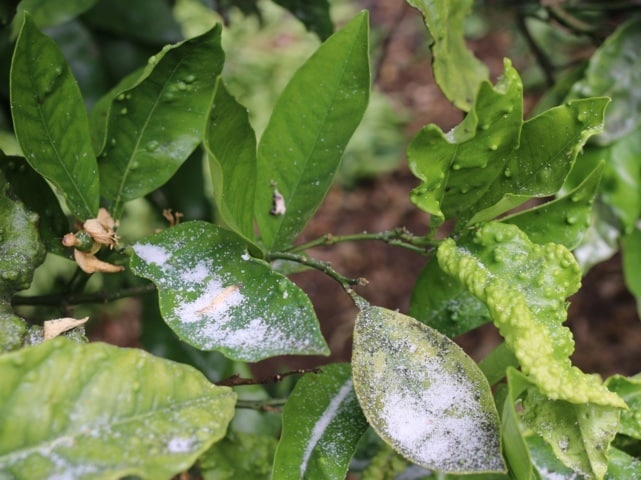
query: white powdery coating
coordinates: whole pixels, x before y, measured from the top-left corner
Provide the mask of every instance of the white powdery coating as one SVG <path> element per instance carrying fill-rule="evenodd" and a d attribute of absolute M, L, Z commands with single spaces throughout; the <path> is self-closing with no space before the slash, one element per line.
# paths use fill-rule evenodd
<path fill-rule="evenodd" d="M 326 430 L 336 415 L 341 405 L 352 390 L 352 381 L 350 379 L 343 385 L 335 397 L 331 401 L 323 413 L 314 426 L 305 450 L 303 456 L 300 466 L 300 477 L 304 477 L 308 462 L 314 449 L 317 445 Z"/>
<path fill-rule="evenodd" d="M 180 307 L 176 311 L 180 321 L 184 323 L 193 323 L 206 319 L 210 322 L 215 322 L 217 328 L 222 328 L 229 322 L 230 318 L 228 314 L 231 308 L 239 305 L 243 302 L 244 298 L 237 286 L 230 285 L 225 287 L 220 278 L 207 272 L 207 267 L 203 264 L 199 264 L 193 271 L 184 273 L 181 278 L 184 280 L 183 288 L 189 288 L 193 282 L 190 277 L 199 278 L 201 269 L 204 269 L 206 275 L 210 275 L 209 280 L 201 295 L 193 301 L 189 302 L 182 302 Z"/>
<path fill-rule="evenodd" d="M 145 263 L 154 264 L 162 266 L 171 258 L 172 254 L 164 248 L 159 246 L 147 244 L 134 244 L 133 249 L 137 256 L 141 258 Z"/>
<path fill-rule="evenodd" d="M 167 444 L 167 451 L 170 453 L 183 453 L 190 452 L 193 447 L 194 443 L 193 439 L 185 438 L 171 438 Z"/>
<path fill-rule="evenodd" d="M 445 458 L 452 467 L 472 464 L 477 456 L 489 453 L 488 440 L 483 434 L 484 418 L 479 403 L 474 397 L 474 392 L 462 381 L 458 384 L 452 382 L 452 374 L 440 365 L 426 365 L 425 375 L 432 380 L 431 386 L 426 388 L 418 396 L 415 388 L 410 388 L 406 385 L 397 385 L 389 389 L 394 393 L 387 394 L 383 401 L 385 406 L 382 414 L 386 427 L 386 432 L 406 454 L 426 465 L 442 465 Z M 444 381 L 438 381 L 439 376 Z"/>

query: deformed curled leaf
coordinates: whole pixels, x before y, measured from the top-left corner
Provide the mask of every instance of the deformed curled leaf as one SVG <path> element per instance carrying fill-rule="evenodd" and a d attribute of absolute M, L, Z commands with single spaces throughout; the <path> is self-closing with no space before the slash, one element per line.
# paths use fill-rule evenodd
<path fill-rule="evenodd" d="M 457 245 L 453 239 L 447 239 L 440 246 L 437 253 L 438 262 L 444 272 L 455 277 L 464 287 L 487 305 L 491 317 L 519 361 L 523 370 L 549 398 L 565 400 L 574 403 L 591 403 L 626 408 L 623 400 L 604 386 L 598 377 L 585 374 L 571 363 L 569 356 L 573 353 L 574 344 L 570 330 L 562 325 L 567 316 L 565 298 L 579 289 L 581 274 L 580 269 L 570 251 L 561 245 L 552 243 L 541 245 L 535 244 L 516 226 L 494 222 L 483 225 L 471 238 Z"/>
<path fill-rule="evenodd" d="M 181 339 L 201 350 L 217 350 L 230 358 L 247 361 L 257 361 L 271 356 L 288 354 L 325 355 L 330 353 L 323 338 L 310 300 L 296 285 L 264 263 L 251 257 L 247 251 L 247 245 L 243 239 L 233 232 L 206 222 L 196 221 L 180 224 L 134 245 L 131 267 L 135 274 L 152 280 L 158 286 L 161 315 Z"/>
<path fill-rule="evenodd" d="M 356 321 L 352 361 L 354 388 L 366 418 L 381 437 L 406 458 L 419 465 L 443 472 L 463 473 L 478 472 L 502 472 L 506 469 L 501 454 L 498 416 L 487 380 L 474 362 L 456 344 L 440 333 L 408 316 L 379 307 L 371 307 L 364 304 Z"/>
<path fill-rule="evenodd" d="M 141 350 L 119 348 L 100 343 L 79 344 L 64 338 L 57 338 L 38 345 L 0 356 L 0 478 L 120 478 L 132 475 L 150 479 L 169 478 L 192 465 L 196 459 L 216 441 L 222 438 L 234 413 L 235 394 L 230 388 L 213 386 L 202 374 L 191 367 L 154 357 Z"/>

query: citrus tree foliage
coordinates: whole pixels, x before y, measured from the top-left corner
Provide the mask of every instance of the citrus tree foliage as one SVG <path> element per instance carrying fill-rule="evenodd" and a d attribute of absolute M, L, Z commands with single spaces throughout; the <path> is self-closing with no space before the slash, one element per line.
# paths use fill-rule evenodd
<path fill-rule="evenodd" d="M 583 272 L 622 246 L 626 283 L 638 298 L 641 294 L 640 174 L 638 17 L 628 19 L 600 44 L 584 68 L 552 91 L 534 116 L 525 118 L 521 76 L 508 58 L 496 83 L 489 80 L 486 67 L 465 47 L 464 26 L 472 1 L 408 1 L 428 27 L 436 81 L 446 97 L 467 114 L 449 133 L 427 124 L 407 146 L 408 165 L 419 183 L 408 195 L 417 208 L 430 214 L 429 232 L 421 237 L 404 230 L 322 237 L 301 245 L 296 241 L 330 189 L 345 150 L 368 106 L 371 78 L 368 12 L 360 12 L 334 30 L 327 2 L 276 1 L 319 38 L 318 48 L 289 79 L 259 136 L 227 79 L 222 22 L 184 39 L 184 9 L 206 12 L 198 1 L 158 2 L 23 0 L 14 12 L 3 6 L 8 105 L 0 130 L 0 478 L 169 478 L 193 467 L 204 478 L 343 479 L 348 474 L 371 480 L 401 474 L 409 478 L 547 478 L 551 471 L 565 478 L 625 479 L 641 475 L 639 380 L 636 376 L 602 379 L 572 366 L 573 338 L 565 323 L 569 297 L 579 289 Z M 427 261 L 412 291 L 408 314 L 372 305 L 353 290 L 366 282 L 347 277 L 307 253 L 308 248 L 349 240 L 380 240 L 422 254 Z M 310 298 L 287 275 L 311 267 L 339 282 L 357 307 L 351 363 L 328 364 L 293 381 L 290 374 L 252 381 L 247 363 L 285 355 L 330 355 Z M 142 311 L 141 350 L 112 346 L 85 339 L 80 304 L 105 302 L 126 297 L 141 297 L 127 306 Z M 477 365 L 452 339 L 490 321 L 497 327 L 505 342 Z M 256 2 L 221 2 L 222 19 L 236 7 L 249 15 L 261 15 Z M 547 6 L 549 15 L 561 15 L 562 6 Z M 101 310 L 89 309 L 89 327 Z"/>

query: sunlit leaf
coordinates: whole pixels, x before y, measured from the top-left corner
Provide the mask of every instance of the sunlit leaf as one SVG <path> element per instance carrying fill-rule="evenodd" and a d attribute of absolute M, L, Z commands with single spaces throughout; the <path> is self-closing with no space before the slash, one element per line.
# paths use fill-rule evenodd
<path fill-rule="evenodd" d="M 71 212 L 82 221 L 96 216 L 98 210 L 99 190 L 96 160 L 92 149 L 86 110 L 77 84 L 64 58 L 53 40 L 38 31 L 28 14 L 26 16 L 16 44 L 11 69 L 11 107 L 16 136 L 27 160 L 34 169 L 54 186 L 58 195 L 62 196 Z"/>
<path fill-rule="evenodd" d="M 223 63 L 223 54 L 220 44 L 221 28 L 217 26 L 204 34 L 176 45 L 166 47 L 157 55 L 151 57 L 145 71 L 137 78 L 134 86 L 124 91 L 117 87 L 118 94 L 113 101 L 107 117 L 106 143 L 99 157 L 101 191 L 104 197 L 114 202 L 112 213 L 115 218 L 119 218 L 124 202 L 144 195 L 163 185 L 171 177 L 197 146 L 201 142 L 209 107 Z"/>
<path fill-rule="evenodd" d="M 624 402 L 602 384 L 598 377 L 585 374 L 571 364 L 569 357 L 574 351 L 574 342 L 570 330 L 562 325 L 567 316 L 565 299 L 579 288 L 581 272 L 571 252 L 561 245 L 552 243 L 541 245 L 532 243 L 526 235 L 513 225 L 497 223 L 488 223 L 479 228 L 471 237 L 457 245 L 453 239 L 447 239 L 438 247 L 437 258 L 442 270 L 458 279 L 469 291 L 485 303 L 495 324 L 519 361 L 524 371 L 550 399 L 560 399 L 579 404 L 589 402 L 597 404 L 625 408 Z"/>
<path fill-rule="evenodd" d="M 329 353 L 309 298 L 293 283 L 285 277 L 275 272 L 265 263 L 250 256 L 245 242 L 233 232 L 205 222 L 196 221 L 184 223 L 134 244 L 131 268 L 135 274 L 152 280 L 158 286 L 161 313 L 168 324 L 182 340 L 202 350 L 218 350 L 232 359 L 255 361 L 276 355 L 295 354 L 309 355 Z"/>
<path fill-rule="evenodd" d="M 348 466 L 357 444 L 367 427 L 367 422 L 362 413 L 354 392 L 350 364 L 334 364 L 323 367 L 322 373 L 314 375 L 308 374 L 299 381 L 289 398 L 283 413 L 283 429 L 275 458 L 273 474 L 275 478 L 326 479 L 344 480 Z"/>
<path fill-rule="evenodd" d="M 363 12 L 325 42 L 296 73 L 281 95 L 259 143 L 257 155 L 257 187 L 254 211 L 263 243 L 269 250 L 290 245 L 319 206 L 331 184 L 346 145 L 361 119 L 367 105 L 370 87 L 368 43 L 368 14 Z M 281 208 L 270 214 L 274 206 L 274 199 L 277 193 L 281 195 Z"/>
<path fill-rule="evenodd" d="M 453 342 L 435 330 L 411 318 L 396 312 L 364 304 L 356 321 L 352 362 L 354 387 L 365 416 L 380 436 L 407 459 L 424 467 L 444 472 L 479 472 L 504 471 L 504 465 L 501 452 L 498 417 L 488 382 L 474 362 Z"/>
<path fill-rule="evenodd" d="M 595 139 L 598 144 L 607 145 L 637 129 L 641 123 L 641 56 L 638 46 L 641 41 L 641 17 L 637 16 L 622 24 L 603 43 L 591 56 L 584 79 L 575 84 L 569 94 L 569 98 L 583 98 L 601 96 L 606 96 L 612 98 L 612 103 L 609 108 L 605 126 L 605 131 Z"/>
<path fill-rule="evenodd" d="M 235 395 L 229 388 L 213 386 L 198 372 L 190 367 L 154 357 L 140 350 L 119 348 L 99 343 L 80 345 L 62 337 L 0 357 L 0 402 L 0 474 L 13 478 L 120 478 L 131 474 L 146 478 L 167 478 L 190 467 L 201 453 L 222 437 L 234 413 Z"/>
<path fill-rule="evenodd" d="M 431 46 L 435 80 L 447 98 L 462 110 L 466 111 L 470 110 L 480 84 L 488 78 L 488 69 L 482 62 L 478 60 L 466 46 L 463 29 L 465 19 L 470 11 L 473 0 L 408 0 L 409 4 L 421 11 L 433 42 Z"/>

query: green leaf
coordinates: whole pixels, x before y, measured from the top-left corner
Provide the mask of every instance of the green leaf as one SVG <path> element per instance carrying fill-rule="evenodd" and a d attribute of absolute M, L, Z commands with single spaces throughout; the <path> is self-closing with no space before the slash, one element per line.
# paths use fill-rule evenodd
<path fill-rule="evenodd" d="M 311 355 L 318 354 L 327 355 L 329 351 L 320 332 L 318 322 L 309 298 L 293 283 L 283 276 L 271 270 L 267 264 L 250 256 L 247 251 L 247 244 L 233 232 L 205 222 L 195 221 L 181 224 L 135 244 L 131 265 L 133 273 L 151 280 L 158 286 L 161 312 L 165 320 L 182 340 L 202 350 L 217 350 L 234 360 L 255 361 L 276 355 L 293 354 Z"/>
<path fill-rule="evenodd" d="M 431 260 L 421 272 L 414 286 L 410 303 L 408 314 L 412 317 L 439 331 L 448 337 L 453 338 L 490 321 L 489 313 L 485 305 L 467 290 L 454 278 L 444 273 L 440 268 L 437 261 Z"/>
<path fill-rule="evenodd" d="M 606 40 L 592 55 L 583 80 L 576 83 L 569 94 L 569 98 L 582 98 L 600 96 L 606 96 L 612 98 L 612 103 L 609 108 L 605 126 L 605 131 L 595 139 L 599 145 L 608 145 L 638 129 L 641 124 L 641 57 L 638 50 L 638 46 L 641 41 L 641 17 L 636 16 L 618 27 L 614 34 L 610 35 Z"/>
<path fill-rule="evenodd" d="M 263 242 L 268 250 L 289 246 L 319 206 L 330 186 L 346 145 L 362 117 L 367 104 L 369 94 L 368 13 L 363 11 L 341 30 L 330 37 L 298 71 L 288 84 L 278 101 L 258 146 L 257 159 L 257 187 L 254 211 Z M 283 196 L 286 211 L 282 214 L 270 215 L 276 190 Z"/>
<path fill-rule="evenodd" d="M 333 364 L 323 367 L 322 373 L 313 375 L 309 374 L 300 379 L 288 400 L 283 413 L 283 430 L 276 453 L 274 464 L 273 477 L 280 479 L 327 479 L 344 480 L 348 466 L 360 438 L 367 428 L 367 421 L 363 415 L 354 392 L 350 364 Z"/>
<path fill-rule="evenodd" d="M 408 0 L 408 4 L 419 10 L 423 14 L 426 25 L 433 39 L 431 47 L 433 58 L 433 69 L 436 82 L 449 100 L 461 110 L 468 111 L 472 106 L 480 84 L 488 78 L 488 68 L 481 62 L 466 47 L 463 28 L 465 19 L 472 7 L 472 0 Z"/>
<path fill-rule="evenodd" d="M 560 400 L 551 400 L 530 381 L 528 386 L 520 394 L 519 413 L 524 433 L 529 429 L 545 440 L 554 453 L 554 456 L 566 466 L 579 474 L 589 478 L 603 478 L 607 469 L 607 451 L 619 425 L 619 408 L 590 404 L 575 404 Z M 510 368 L 508 376 L 509 381 L 514 381 L 515 377 L 520 377 L 520 383 L 529 382 L 520 372 Z"/>
<path fill-rule="evenodd" d="M 590 226 L 585 233 L 580 244 L 573 252 L 584 274 L 593 266 L 613 256 L 619 249 L 619 239 L 621 232 L 620 224 L 614 216 L 610 208 L 597 198 L 593 207 Z"/>
<path fill-rule="evenodd" d="M 99 187 L 96 162 L 91 143 L 86 112 L 78 86 L 56 44 L 49 38 L 38 31 L 29 15 L 25 15 L 24 23 L 17 41 L 12 61 L 10 82 L 12 114 L 16 136 L 29 164 L 53 185 L 57 194 L 62 196 L 71 212 L 81 220 L 95 217 L 98 211 L 99 197 Z"/>
<path fill-rule="evenodd" d="M 503 218 L 502 222 L 515 225 L 525 233 L 533 242 L 541 244 L 555 242 L 573 250 L 580 244 L 584 234 L 591 224 L 592 207 L 600 182 L 604 164 L 600 163 L 582 183 L 562 197 L 555 200 L 522 212 Z"/>
<path fill-rule="evenodd" d="M 248 113 L 227 90 L 221 79 L 218 86 L 206 127 L 204 142 L 208 155 L 217 209 L 225 224 L 247 239 L 254 239 L 254 219 L 253 212 L 256 184 L 256 138 L 248 118 Z"/>
<path fill-rule="evenodd" d="M 606 480 L 626 480 L 632 478 L 641 478 L 641 460 L 633 457 L 622 451 L 615 448 L 610 448 L 609 452 L 610 460 L 607 473 L 605 477 Z"/>
<path fill-rule="evenodd" d="M 1 170 L 0 171 L 0 302 L 6 301 L 14 292 L 28 288 L 31 283 L 34 271 L 44 260 L 45 252 L 39 236 L 37 228 L 38 216 L 25 208 L 24 204 L 15 198 Z"/>
<path fill-rule="evenodd" d="M 271 479 L 272 464 L 277 442 L 275 438 L 265 435 L 248 434 L 243 432 L 231 431 L 223 440 L 217 443 L 199 458 L 199 466 L 204 480 L 235 480 L 240 479 L 267 480 Z"/>
<path fill-rule="evenodd" d="M 95 6 L 83 16 L 83 20 L 89 24 L 93 30 L 110 32 L 114 36 L 134 39 L 144 44 L 159 46 L 180 41 L 182 38 L 180 26 L 174 17 L 172 11 L 173 3 L 166 0 L 136 0 L 135 8 L 129 0 L 99 0 Z"/>
<path fill-rule="evenodd" d="M 547 111 L 525 122 L 522 118 L 522 85 L 517 73 L 506 59 L 504 74 L 494 88 L 487 81 L 482 84 L 473 109 L 459 126 L 445 135 L 437 126 L 429 125 L 419 132 L 408 148 L 408 160 L 413 173 L 424 182 L 412 191 L 411 198 L 416 205 L 433 216 L 433 223 L 436 227 L 446 219 L 457 218 L 463 223 L 473 223 L 490 220 L 533 197 L 544 197 L 557 193 L 569 173 L 578 153 L 589 137 L 600 131 L 603 123 L 603 113 L 608 100 L 603 98 L 574 101 Z M 549 131 L 555 131 L 556 135 L 550 136 Z"/>
<path fill-rule="evenodd" d="M 532 479 L 533 469 L 532 460 L 529 449 L 524 437 L 517 407 L 518 400 L 527 389 L 532 385 L 526 377 L 512 367 L 508 367 L 506 372 L 507 384 L 507 394 L 504 399 L 502 413 L 501 413 L 503 449 L 505 458 L 510 468 L 510 473 L 518 480 L 528 480 Z"/>
<path fill-rule="evenodd" d="M 641 265 L 641 229 L 636 229 L 621 239 L 622 259 L 625 283 L 629 291 L 635 296 L 637 303 L 637 310 L 641 318 L 641 270 L 638 265 Z"/>
<path fill-rule="evenodd" d="M 101 191 L 104 197 L 114 201 L 112 216 L 119 218 L 123 202 L 140 197 L 154 190 L 166 182 L 176 171 L 201 141 L 210 104 L 223 63 L 223 54 L 220 44 L 221 27 L 217 26 L 206 33 L 177 45 L 165 47 L 159 54 L 149 59 L 149 64 L 132 88 L 120 92 L 113 101 L 107 118 L 106 144 L 99 157 Z"/>
<path fill-rule="evenodd" d="M 307 30 L 313 32 L 323 41 L 333 33 L 333 24 L 330 17 L 330 8 L 328 0 L 318 0 L 311 2 L 303 0 L 272 0 L 277 4 L 288 10 L 299 20 L 304 24 Z"/>
<path fill-rule="evenodd" d="M 354 388 L 364 413 L 370 423 L 380 436 L 407 459 L 424 467 L 444 472 L 463 473 L 504 471 L 499 434 L 498 416 L 487 381 L 472 359 L 448 338 L 410 317 L 379 307 L 371 307 L 364 304 L 356 321 L 352 361 Z"/>
<path fill-rule="evenodd" d="M 618 432 L 640 440 L 641 440 L 641 419 L 639 413 L 641 410 L 641 375 L 638 374 L 631 377 L 627 377 L 620 375 L 614 375 L 606 380 L 606 384 L 608 388 L 618 394 L 626 403 L 630 409 L 621 413 L 621 425 Z"/>
<path fill-rule="evenodd" d="M 80 345 L 62 337 L 0 357 L 0 368 L 3 373 L 0 383 L 0 474 L 14 478 L 52 478 L 58 476 L 73 478 L 119 478 L 130 474 L 147 478 L 168 478 L 191 466 L 197 457 L 223 436 L 234 413 L 235 395 L 229 388 L 213 386 L 198 372 L 190 367 L 157 358 L 137 349 L 122 349 L 100 343 Z M 47 399 L 40 403 L 33 399 Z"/>
<path fill-rule="evenodd" d="M 61 24 L 73 19 L 93 6 L 97 0 L 21 0 L 16 9 L 16 14 L 12 23 L 12 38 L 18 34 L 22 21 L 22 12 L 29 12 L 36 26 L 40 28 Z"/>
<path fill-rule="evenodd" d="M 565 298 L 579 289 L 581 272 L 571 252 L 561 245 L 552 243 L 541 245 L 532 243 L 526 235 L 513 225 L 497 223 L 488 223 L 479 228 L 471 237 L 457 245 L 451 238 L 444 241 L 437 251 L 438 262 L 444 272 L 455 277 L 473 294 L 486 304 L 493 321 L 519 361 L 523 370 L 550 399 L 561 399 L 578 404 L 589 402 L 597 404 L 625 408 L 623 400 L 607 389 L 596 376 L 588 376 L 572 365 L 569 357 L 575 348 L 570 330 L 562 325 L 567 316 Z"/>

